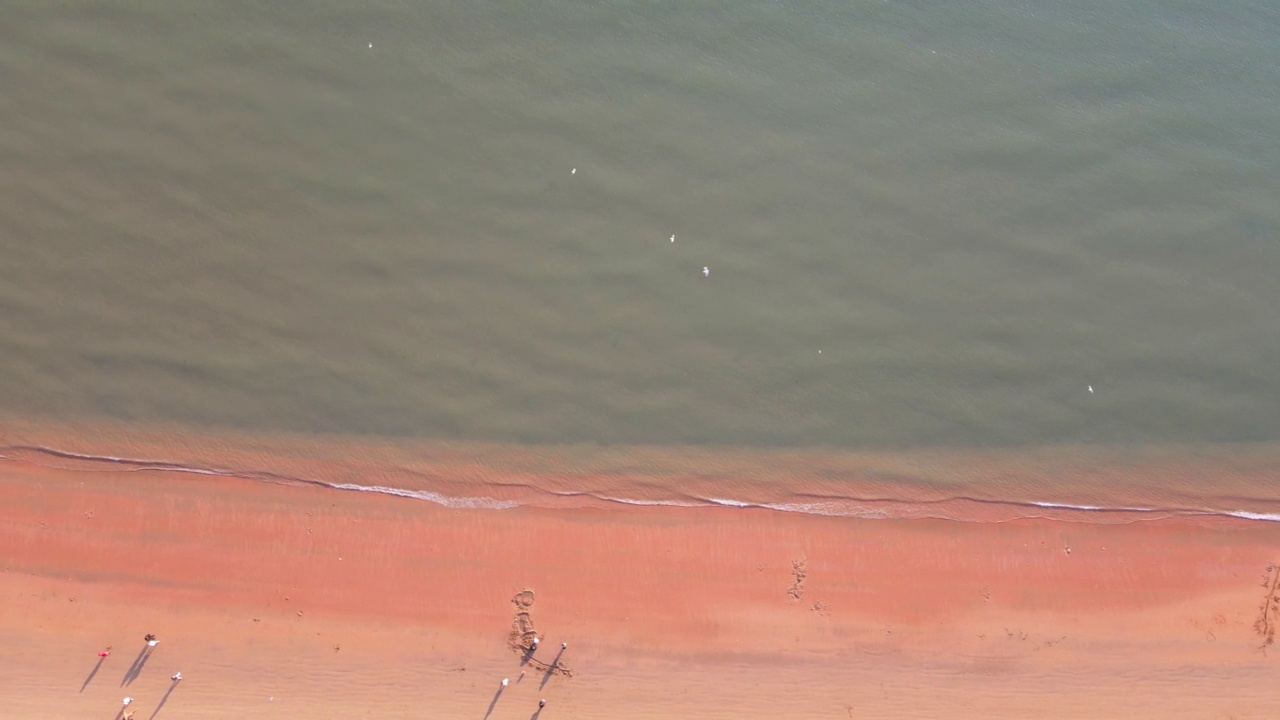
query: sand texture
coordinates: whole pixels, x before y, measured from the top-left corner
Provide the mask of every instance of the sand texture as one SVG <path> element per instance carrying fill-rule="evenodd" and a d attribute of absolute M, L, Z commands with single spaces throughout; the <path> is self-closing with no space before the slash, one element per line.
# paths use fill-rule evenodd
<path fill-rule="evenodd" d="M 580 503 L 577 507 L 470 508 L 280 480 L 335 471 L 351 482 L 386 476 L 385 448 L 362 455 L 350 439 L 329 448 L 295 447 L 132 438 L 122 453 L 181 464 L 149 467 L 74 458 L 75 453 L 110 455 L 119 437 L 8 431 L 0 471 L 0 637 L 11 656 L 0 681 L 7 717 L 110 718 L 128 694 L 137 718 L 914 718 L 1267 718 L 1280 700 L 1280 649 L 1271 646 L 1280 617 L 1280 523 L 1195 514 L 1109 522 L 1033 518 L 964 522 L 941 519 L 827 517 L 762 508 Z M 492 480 L 473 462 L 467 497 L 519 496 L 519 449 L 505 448 Z M 1231 471 L 1229 481 L 1262 498 L 1265 461 L 1254 457 Z M 225 465 L 253 466 L 264 478 L 201 474 L 181 468 L 217 455 Z M 1131 486 L 1149 487 L 1141 462 L 1123 465 Z M 554 476 L 545 457 L 529 461 L 532 475 Z M 654 459 L 657 494 L 671 473 Z M 586 476 L 597 457 L 561 474 Z M 156 633 L 160 644 L 143 656 L 145 633 Z M 439 460 L 442 469 L 466 464 L 457 456 Z M 1039 460 L 1035 473 L 1051 473 L 1052 458 Z"/>

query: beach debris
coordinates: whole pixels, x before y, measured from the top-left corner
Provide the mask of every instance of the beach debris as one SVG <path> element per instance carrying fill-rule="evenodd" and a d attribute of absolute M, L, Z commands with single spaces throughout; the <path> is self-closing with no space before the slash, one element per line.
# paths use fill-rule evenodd
<path fill-rule="evenodd" d="M 807 574 L 806 562 L 803 558 L 792 562 L 792 570 L 793 582 L 787 593 L 790 598 L 794 601 L 799 601 L 802 597 L 805 591 L 804 584 Z"/>
<path fill-rule="evenodd" d="M 1254 631 L 1262 639 L 1259 648 L 1265 654 L 1267 646 L 1274 644 L 1278 616 L 1280 616 L 1280 564 L 1271 564 L 1266 569 L 1262 586 L 1267 591 L 1259 608 L 1259 613 L 1253 627 Z"/>

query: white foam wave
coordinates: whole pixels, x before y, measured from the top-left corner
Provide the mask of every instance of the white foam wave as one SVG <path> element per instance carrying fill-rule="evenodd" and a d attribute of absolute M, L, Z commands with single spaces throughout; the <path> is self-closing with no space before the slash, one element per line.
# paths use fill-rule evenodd
<path fill-rule="evenodd" d="M 429 491 L 417 491 L 381 486 L 369 486 L 345 483 L 336 484 L 332 483 L 323 483 L 333 489 L 363 492 L 371 492 L 428 501 L 446 507 L 458 509 L 510 509 L 520 506 L 517 502 L 500 500 L 484 497 L 451 497 Z"/>
<path fill-rule="evenodd" d="M 639 506 L 663 506 L 692 508 L 697 507 L 701 507 L 702 503 L 685 502 L 670 500 L 653 500 L 622 498 L 609 496 L 599 496 L 599 499 L 610 502 Z"/>
<path fill-rule="evenodd" d="M 893 516 L 884 510 L 870 508 L 865 506 L 849 503 L 831 501 L 818 503 L 764 503 L 761 507 L 778 511 L 833 517 L 845 517 L 869 519 L 886 519 Z"/>
<path fill-rule="evenodd" d="M 1224 511 L 1223 514 L 1233 517 L 1244 519 L 1272 522 L 1280 522 L 1280 514 L 1266 513 L 1259 513 L 1241 510 Z"/>
<path fill-rule="evenodd" d="M 717 498 L 706 498 L 707 502 L 722 506 L 733 507 L 740 507 L 744 508 L 751 507 L 762 507 L 762 505 L 751 503 L 727 499 Z"/>

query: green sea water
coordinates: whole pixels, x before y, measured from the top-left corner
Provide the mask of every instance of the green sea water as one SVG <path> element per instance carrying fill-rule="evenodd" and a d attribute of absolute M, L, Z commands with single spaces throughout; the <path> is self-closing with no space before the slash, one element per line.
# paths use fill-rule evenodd
<path fill-rule="evenodd" d="M 999 0 L 973 2 L 491 3 L 30 2 L 6 1 L 0 43 L 0 416 L 509 442 L 868 447 L 1274 441 L 1280 422 L 1280 8 L 1267 0 L 1207 3 Z"/>

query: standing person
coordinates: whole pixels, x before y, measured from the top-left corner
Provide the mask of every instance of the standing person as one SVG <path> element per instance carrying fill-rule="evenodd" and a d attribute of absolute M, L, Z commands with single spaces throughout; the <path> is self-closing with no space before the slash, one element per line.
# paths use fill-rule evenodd
<path fill-rule="evenodd" d="M 144 639 L 149 647 L 154 647 L 158 642 L 158 640 L 154 634 L 150 634 L 145 635 Z"/>
<path fill-rule="evenodd" d="M 111 654 L 112 648 L 110 645 L 103 650 L 98 653 L 98 657 L 105 658 Z"/>
<path fill-rule="evenodd" d="M 545 707 L 546 701 L 545 699 L 540 699 L 538 705 L 539 708 L 541 709 Z"/>
<path fill-rule="evenodd" d="M 174 674 L 170 679 L 175 683 L 182 680 L 182 675 L 180 671 Z"/>

